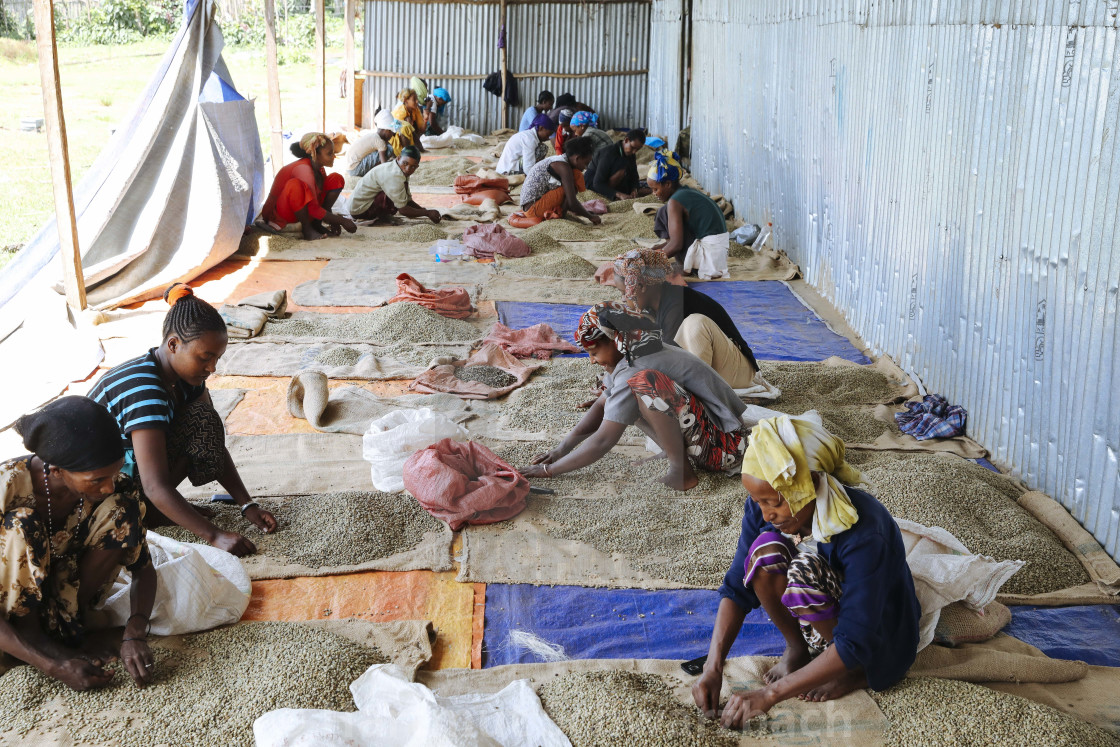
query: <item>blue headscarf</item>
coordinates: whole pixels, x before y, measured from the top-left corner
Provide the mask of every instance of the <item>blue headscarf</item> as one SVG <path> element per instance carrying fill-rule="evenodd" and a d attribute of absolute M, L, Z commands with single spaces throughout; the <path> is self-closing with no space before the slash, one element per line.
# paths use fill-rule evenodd
<path fill-rule="evenodd" d="M 544 128 L 550 131 L 556 131 L 556 125 L 547 114 L 538 114 L 533 120 L 531 124 L 531 129 Z"/>
<path fill-rule="evenodd" d="M 660 138 L 653 136 L 648 136 L 645 141 L 645 145 L 646 145 L 656 150 L 663 148 L 667 145 L 666 141 Z"/>
<path fill-rule="evenodd" d="M 451 97 L 446 88 L 441 87 L 437 87 L 432 90 L 431 95 L 436 98 L 440 99 L 443 103 L 437 105 L 437 112 L 442 115 L 446 106 L 446 104 L 451 102 Z"/>
<path fill-rule="evenodd" d="M 579 111 L 574 114 L 570 123 L 572 127 L 587 126 L 598 127 L 598 115 L 595 113 L 587 111 Z"/>
<path fill-rule="evenodd" d="M 655 154 L 655 162 L 652 164 L 648 174 L 648 178 L 660 183 L 665 181 L 676 182 L 680 180 L 682 171 L 681 166 L 675 153 L 668 153 L 665 151 L 657 151 Z"/>

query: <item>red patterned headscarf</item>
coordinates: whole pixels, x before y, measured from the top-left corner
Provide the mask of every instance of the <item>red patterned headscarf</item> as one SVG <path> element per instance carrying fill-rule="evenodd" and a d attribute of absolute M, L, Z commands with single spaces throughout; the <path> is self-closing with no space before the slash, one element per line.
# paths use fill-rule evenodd
<path fill-rule="evenodd" d="M 624 279 L 624 296 L 628 299 L 634 298 L 637 284 L 640 282 L 647 285 L 664 284 L 673 271 L 673 263 L 663 251 L 657 249 L 635 248 L 617 257 L 614 263 L 614 272 Z"/>
<path fill-rule="evenodd" d="M 633 310 L 618 302 L 604 302 L 591 307 L 581 318 L 575 334 L 575 342 L 585 348 L 599 340 L 609 339 L 630 362 L 636 357 L 660 351 L 662 347 L 662 333 L 655 320 L 644 314 Z"/>

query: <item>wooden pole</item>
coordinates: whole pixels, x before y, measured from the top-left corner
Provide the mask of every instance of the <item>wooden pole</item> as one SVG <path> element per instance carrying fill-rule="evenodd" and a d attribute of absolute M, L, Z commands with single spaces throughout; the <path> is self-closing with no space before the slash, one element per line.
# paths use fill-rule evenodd
<path fill-rule="evenodd" d="M 506 98 L 506 87 L 508 66 L 507 57 L 508 38 L 506 34 L 507 25 L 507 5 L 506 0 L 500 0 L 500 29 L 499 33 L 500 53 L 500 70 L 502 98 L 501 104 L 500 125 L 501 130 L 507 128 L 508 120 L 508 106 Z"/>
<path fill-rule="evenodd" d="M 318 131 L 325 132 L 326 112 L 325 46 L 325 0 L 315 0 L 315 33 L 316 67 L 317 82 L 319 89 Z"/>
<path fill-rule="evenodd" d="M 347 117 L 350 127 L 361 126 L 362 122 L 358 121 L 358 115 L 353 104 L 358 99 L 355 90 L 355 18 L 357 6 L 357 0 L 346 0 L 345 5 L 346 23 L 345 42 L 346 88 L 350 97 L 350 106 L 347 107 L 348 113 Z"/>
<path fill-rule="evenodd" d="M 269 103 L 270 143 L 271 158 L 274 176 L 284 164 L 281 102 L 278 73 L 276 29 L 275 0 L 264 0 L 266 56 Z"/>
<path fill-rule="evenodd" d="M 55 206 L 56 224 L 67 304 L 75 313 L 86 309 L 86 295 L 78 239 L 59 72 L 52 0 L 34 0 L 34 15 L 49 157 Z"/>

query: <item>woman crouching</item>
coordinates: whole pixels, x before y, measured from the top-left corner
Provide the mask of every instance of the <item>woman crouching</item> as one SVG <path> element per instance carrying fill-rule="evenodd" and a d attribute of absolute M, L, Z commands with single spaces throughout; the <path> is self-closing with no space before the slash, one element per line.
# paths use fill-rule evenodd
<path fill-rule="evenodd" d="M 654 320 L 619 303 L 610 302 L 597 305 L 583 315 L 576 333 L 576 342 L 586 349 L 592 360 L 605 369 L 604 390 L 581 420 L 556 448 L 535 457 L 532 466 L 519 470 L 527 477 L 551 477 L 591 465 L 612 449 L 629 425 L 636 425 L 658 444 L 669 461 L 669 472 L 661 481 L 675 489 L 685 491 L 699 483 L 692 464 L 709 471 L 736 472 L 745 444 L 741 418 L 746 406 L 715 370 L 695 356 L 678 347 L 662 344 L 661 332 Z"/>
<path fill-rule="evenodd" d="M 30 454 L 0 465 L 0 649 L 78 691 L 106 685 L 113 677 L 102 665 L 119 655 L 130 675 L 140 687 L 150 682 L 154 662 L 146 640 L 156 589 L 156 577 L 145 539 L 140 498 L 131 481 L 121 474 L 124 452 L 115 421 L 105 408 L 85 397 L 64 397 L 35 412 L 22 417 L 15 426 Z M 93 650 L 86 643 L 84 617 L 101 601 L 123 567 L 132 572 L 131 611 L 119 649 Z"/>
<path fill-rule="evenodd" d="M 786 649 L 779 662 L 763 677 L 767 685 L 759 690 L 732 694 L 722 715 L 722 725 L 735 728 L 792 696 L 811 701 L 831 700 L 866 686 L 880 691 L 898 682 L 914 662 L 918 648 L 920 609 L 900 532 L 889 512 L 871 494 L 846 486 L 861 483 L 861 475 L 846 462 L 843 442 L 826 431 L 812 413 L 799 417 L 766 418 L 752 430 L 742 466 L 742 481 L 749 494 L 736 555 L 719 591 L 721 598 L 704 672 L 691 689 L 697 706 L 711 718 L 718 712 L 724 662 L 749 610 L 762 606 L 785 639 Z"/>

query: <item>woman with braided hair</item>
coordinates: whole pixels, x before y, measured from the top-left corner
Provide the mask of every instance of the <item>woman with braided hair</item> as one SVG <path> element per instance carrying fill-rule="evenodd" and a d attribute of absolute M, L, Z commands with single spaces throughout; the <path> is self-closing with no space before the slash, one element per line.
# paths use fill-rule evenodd
<path fill-rule="evenodd" d="M 693 466 L 714 472 L 737 473 L 746 441 L 741 417 L 747 408 L 718 373 L 691 353 L 662 342 L 661 331 L 654 319 L 616 302 L 605 302 L 590 308 L 581 319 L 574 339 L 605 372 L 602 392 L 581 420 L 556 448 L 533 457 L 532 464 L 519 470 L 526 478 L 551 477 L 585 467 L 599 460 L 617 444 L 627 426 L 636 425 L 659 446 L 669 462 L 669 471 L 661 481 L 677 490 L 686 491 L 699 484 Z"/>
<path fill-rule="evenodd" d="M 266 231 L 276 232 L 293 223 L 300 223 L 303 239 L 311 240 L 340 235 L 343 228 L 350 233 L 356 232 L 356 225 L 348 218 L 336 214 L 330 211 L 344 186 L 344 178 L 337 173 L 327 174 L 325 168 L 333 166 L 335 158 L 334 143 L 326 133 L 312 132 L 304 135 L 299 142 L 292 144 L 291 151 L 299 160 L 279 169 L 261 212 L 261 218 L 256 225 Z"/>
<path fill-rule="evenodd" d="M 228 340 L 224 319 L 210 304 L 196 297 L 190 286 L 176 282 L 164 295 L 171 308 L 164 320 L 162 345 L 107 372 L 90 392 L 89 397 L 105 406 L 117 421 L 125 455 L 124 472 L 138 481 L 147 505 L 146 527 L 179 524 L 214 546 L 240 557 L 257 551 L 255 545 L 242 534 L 220 530 L 199 510 L 187 502 L 176 488 L 187 477 L 195 487 L 216 480 L 228 491 L 248 521 L 266 533 L 276 530 L 276 518 L 251 499 L 224 444 L 224 427 L 204 384 L 225 351 Z"/>

